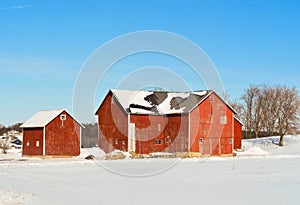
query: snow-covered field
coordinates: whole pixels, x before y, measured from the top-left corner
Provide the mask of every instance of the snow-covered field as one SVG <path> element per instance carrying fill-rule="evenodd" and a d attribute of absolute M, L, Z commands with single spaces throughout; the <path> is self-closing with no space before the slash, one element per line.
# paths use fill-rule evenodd
<path fill-rule="evenodd" d="M 243 151 L 237 153 L 238 157 L 212 157 L 203 159 L 176 159 L 172 158 L 128 159 L 109 161 L 103 160 L 104 154 L 99 149 L 84 149 L 80 157 L 68 159 L 50 159 L 22 158 L 19 150 L 10 150 L 7 155 L 0 154 L 0 205 L 28 204 L 32 205 L 47 204 L 51 205 L 56 204 L 131 204 L 185 204 L 189 203 L 206 204 L 249 204 L 253 205 L 268 204 L 299 204 L 300 176 L 300 136 L 286 136 L 284 147 L 279 147 L 273 144 L 279 137 L 249 140 L 243 140 Z M 83 158 L 89 154 L 96 155 L 96 160 L 87 160 Z"/>

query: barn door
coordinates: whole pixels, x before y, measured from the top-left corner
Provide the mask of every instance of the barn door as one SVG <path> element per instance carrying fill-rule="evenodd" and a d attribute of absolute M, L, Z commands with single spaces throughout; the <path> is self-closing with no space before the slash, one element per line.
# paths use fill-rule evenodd
<path fill-rule="evenodd" d="M 199 151 L 201 155 L 219 155 L 221 154 L 220 139 L 221 138 L 200 138 L 199 141 Z"/>
<path fill-rule="evenodd" d="M 210 138 L 210 155 L 220 155 L 221 153 L 220 138 Z"/>
<path fill-rule="evenodd" d="M 131 123 L 129 124 L 128 137 L 128 151 L 134 151 L 135 153 L 136 149 L 136 145 L 135 132 L 135 123 Z"/>

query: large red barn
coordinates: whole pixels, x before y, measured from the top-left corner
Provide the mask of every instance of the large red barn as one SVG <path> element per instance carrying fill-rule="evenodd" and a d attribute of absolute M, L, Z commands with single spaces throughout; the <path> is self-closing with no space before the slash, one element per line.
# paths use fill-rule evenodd
<path fill-rule="evenodd" d="M 241 132 L 242 126 L 237 126 L 234 115 L 236 114 L 233 108 L 220 97 L 216 92 L 209 90 L 190 92 L 142 91 L 120 90 L 110 90 L 96 112 L 98 116 L 99 136 L 99 147 L 107 152 L 117 149 L 125 151 L 133 151 L 140 154 L 148 154 L 154 152 L 193 153 L 200 153 L 200 155 L 231 155 L 235 144 L 239 145 L 241 140 Z"/>
<path fill-rule="evenodd" d="M 84 126 L 80 123 L 73 117 L 64 109 L 59 110 L 53 110 L 39 111 L 24 123 L 20 126 L 23 128 L 23 136 L 22 155 L 25 156 L 77 156 L 80 154 L 81 140 L 81 130 Z"/>

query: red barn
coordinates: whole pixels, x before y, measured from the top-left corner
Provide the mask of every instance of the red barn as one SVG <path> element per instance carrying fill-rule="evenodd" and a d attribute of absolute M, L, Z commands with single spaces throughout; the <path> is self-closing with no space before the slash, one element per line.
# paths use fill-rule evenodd
<path fill-rule="evenodd" d="M 23 136 L 22 155 L 25 156 L 77 156 L 80 154 L 81 140 L 81 130 L 84 126 L 80 123 L 73 117 L 64 109 L 59 110 L 54 110 L 40 111 L 33 116 L 20 126 L 23 128 Z"/>
<path fill-rule="evenodd" d="M 208 90 L 191 92 L 141 91 L 119 90 L 110 90 L 96 112 L 98 116 L 99 136 L 99 147 L 107 152 L 117 149 L 125 151 L 133 151 L 140 154 L 148 154 L 152 152 L 193 153 L 198 153 L 201 155 L 231 155 L 234 148 L 235 141 L 240 141 L 241 138 L 234 136 L 242 126 L 235 127 L 234 119 L 235 111 L 218 95 L 214 91 Z"/>
<path fill-rule="evenodd" d="M 234 149 L 241 149 L 241 148 L 242 142 L 241 144 L 242 138 L 242 127 L 243 125 L 241 121 L 236 117 L 234 117 L 234 134 L 235 138 L 234 143 Z"/>

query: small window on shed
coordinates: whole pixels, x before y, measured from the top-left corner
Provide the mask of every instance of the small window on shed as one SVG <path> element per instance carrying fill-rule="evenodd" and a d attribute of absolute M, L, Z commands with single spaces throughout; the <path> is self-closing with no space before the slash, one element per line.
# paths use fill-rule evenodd
<path fill-rule="evenodd" d="M 66 116 L 67 115 L 63 114 L 61 115 L 60 116 L 61 121 L 62 120 L 66 120 Z"/>
<path fill-rule="evenodd" d="M 39 147 L 40 143 L 39 145 L 39 141 L 36 141 L 36 147 Z"/>
<path fill-rule="evenodd" d="M 28 147 L 30 145 L 29 140 L 27 140 L 26 145 Z"/>
<path fill-rule="evenodd" d="M 122 145 L 125 145 L 125 140 L 123 140 L 122 143 Z"/>
<path fill-rule="evenodd" d="M 200 138 L 199 141 L 200 144 L 203 144 L 203 138 Z"/>
<path fill-rule="evenodd" d="M 115 139 L 115 144 L 118 144 L 118 139 Z"/>
<path fill-rule="evenodd" d="M 231 139 L 229 139 L 229 144 L 232 144 L 233 140 Z"/>

